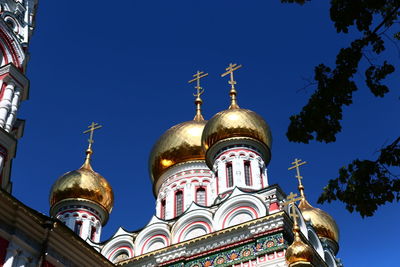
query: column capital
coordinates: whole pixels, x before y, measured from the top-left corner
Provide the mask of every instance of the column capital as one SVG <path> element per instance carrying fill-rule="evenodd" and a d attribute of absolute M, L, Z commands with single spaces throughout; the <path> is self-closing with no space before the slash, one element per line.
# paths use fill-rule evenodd
<path fill-rule="evenodd" d="M 4 80 L 7 84 L 11 83 L 11 82 L 15 84 L 16 87 L 20 87 L 22 92 L 22 100 L 26 100 L 28 98 L 29 86 L 29 81 L 26 77 L 13 63 L 10 63 L 6 65 L 1 67 L 0 68 L 0 79 Z"/>

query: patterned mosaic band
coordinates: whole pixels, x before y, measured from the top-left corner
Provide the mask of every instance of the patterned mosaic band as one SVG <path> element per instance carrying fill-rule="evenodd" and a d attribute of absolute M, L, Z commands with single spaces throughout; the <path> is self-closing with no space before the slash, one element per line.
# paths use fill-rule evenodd
<path fill-rule="evenodd" d="M 287 244 L 283 237 L 282 233 L 277 234 L 260 238 L 250 243 L 245 244 L 237 247 L 196 259 L 192 260 L 188 262 L 179 262 L 168 266 L 175 267 L 207 267 L 216 266 L 220 267 L 231 266 L 238 263 L 249 261 L 253 260 L 262 255 L 273 252 L 280 251 L 287 248 Z"/>

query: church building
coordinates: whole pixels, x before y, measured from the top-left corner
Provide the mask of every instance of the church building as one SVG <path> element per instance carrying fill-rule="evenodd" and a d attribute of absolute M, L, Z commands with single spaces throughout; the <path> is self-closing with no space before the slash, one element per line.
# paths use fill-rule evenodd
<path fill-rule="evenodd" d="M 272 150 L 272 134 L 266 121 L 259 115 L 251 110 L 240 107 L 237 97 L 237 83 L 233 74 L 243 66 L 230 63 L 221 76 L 228 79 L 226 108 L 207 121 L 203 118 L 201 97 L 204 92 L 200 82 L 209 74 L 198 71 L 188 83 L 195 83 L 194 118 L 176 125 L 165 131 L 154 145 L 149 158 L 149 171 L 156 203 L 153 217 L 140 230 L 130 231 L 121 226 L 108 241 L 101 238 L 102 229 L 106 226 L 114 205 L 114 193 L 111 184 L 100 174 L 95 171 L 96 164 L 92 161 L 94 132 L 102 126 L 93 122 L 85 132 L 90 135 L 88 147 L 81 167 L 60 176 L 49 189 L 49 215 L 44 215 L 22 203 L 12 195 L 11 164 L 15 156 L 18 139 L 23 136 L 24 120 L 16 118 L 19 105 L 29 96 L 29 81 L 25 74 L 29 54 L 28 47 L 34 29 L 37 0 L 0 0 L 0 46 L 1 50 L 0 85 L 0 266 L 13 267 L 112 266 L 175 266 L 201 267 L 206 266 L 291 266 L 339 267 L 343 264 L 336 256 L 339 250 L 339 229 L 332 217 L 321 209 L 314 208 L 307 200 L 299 168 L 307 162 L 295 158 L 288 170 L 294 170 L 298 183 L 299 195 L 282 191 L 268 171 Z"/>

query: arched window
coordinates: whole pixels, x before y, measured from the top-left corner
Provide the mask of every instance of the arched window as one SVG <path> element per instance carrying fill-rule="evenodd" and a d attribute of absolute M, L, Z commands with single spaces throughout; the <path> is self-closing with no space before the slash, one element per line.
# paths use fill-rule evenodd
<path fill-rule="evenodd" d="M 232 163 L 228 163 L 226 164 L 227 180 L 227 187 L 232 187 L 234 184 L 233 178 L 233 174 Z"/>
<path fill-rule="evenodd" d="M 160 205 L 160 217 L 161 219 L 165 219 L 166 202 L 166 200 L 164 199 L 162 199 Z"/>
<path fill-rule="evenodd" d="M 182 190 L 178 190 L 175 194 L 175 216 L 178 216 L 182 214 L 183 212 L 183 194 Z"/>
<path fill-rule="evenodd" d="M 74 228 L 74 232 L 78 235 L 80 235 L 81 231 L 82 223 L 82 221 L 76 221 Z"/>
<path fill-rule="evenodd" d="M 93 242 L 95 240 L 96 228 L 93 226 L 91 226 L 90 238 Z"/>
<path fill-rule="evenodd" d="M 246 186 L 250 186 L 252 185 L 251 172 L 251 168 L 250 161 L 246 161 L 244 162 L 244 166 L 245 182 Z"/>
<path fill-rule="evenodd" d="M 206 192 L 205 188 L 201 187 L 200 187 L 196 189 L 196 203 L 198 203 L 200 205 L 206 206 Z"/>

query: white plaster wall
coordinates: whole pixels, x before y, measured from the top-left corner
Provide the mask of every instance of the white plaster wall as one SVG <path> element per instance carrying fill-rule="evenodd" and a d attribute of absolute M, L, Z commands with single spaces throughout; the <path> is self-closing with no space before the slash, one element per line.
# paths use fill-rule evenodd
<path fill-rule="evenodd" d="M 259 190 L 268 186 L 268 181 L 266 173 L 265 163 L 255 150 L 246 147 L 240 148 L 235 147 L 227 150 L 222 153 L 218 155 L 214 163 L 214 171 L 218 176 L 218 190 L 217 190 L 219 194 L 226 192 L 227 190 L 231 190 L 235 187 L 239 187 L 254 190 Z M 234 183 L 232 187 L 228 187 L 227 180 L 227 164 L 232 163 L 233 179 Z M 245 162 L 250 162 L 251 185 L 246 185 L 245 178 L 245 173 L 244 168 Z M 265 174 L 261 173 L 265 170 Z"/>
<path fill-rule="evenodd" d="M 165 179 L 165 182 L 161 185 L 160 192 L 158 195 L 156 203 L 156 215 L 161 219 L 161 202 L 164 198 L 166 202 L 165 219 L 171 219 L 175 217 L 175 195 L 178 190 L 183 190 L 184 211 L 188 209 L 192 203 L 196 201 L 196 196 L 195 192 L 196 188 L 201 186 L 206 189 L 207 206 L 212 205 L 216 195 L 215 183 L 211 182 L 213 178 L 212 172 L 208 168 L 204 162 L 187 162 L 172 168 L 159 179 Z M 186 174 L 182 175 L 177 175 L 185 172 Z M 196 171 L 200 171 L 200 173 L 196 173 Z"/>

